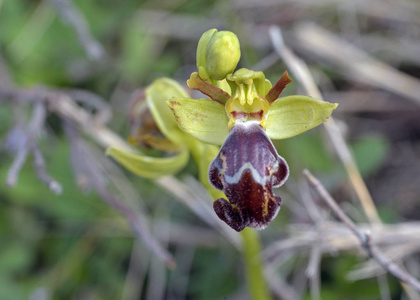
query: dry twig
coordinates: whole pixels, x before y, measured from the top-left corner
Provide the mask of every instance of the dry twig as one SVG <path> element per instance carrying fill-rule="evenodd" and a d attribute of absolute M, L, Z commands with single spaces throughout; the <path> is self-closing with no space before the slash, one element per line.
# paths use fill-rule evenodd
<path fill-rule="evenodd" d="M 50 176 L 46 170 L 46 167 L 43 155 L 37 143 L 38 136 L 43 128 L 46 115 L 46 109 L 44 103 L 41 101 L 37 101 L 34 106 L 31 120 L 28 125 L 27 129 L 23 133 L 23 135 L 15 138 L 24 140 L 17 147 L 17 153 L 13 162 L 9 170 L 6 182 L 8 186 L 14 186 L 17 182 L 20 171 L 26 161 L 29 154 L 33 154 L 33 163 L 35 171 L 39 178 L 50 190 L 56 194 L 61 194 L 62 190 L 61 185 Z M 11 129 L 10 135 L 20 134 L 15 130 Z M 9 137 L 12 139 L 15 137 Z"/>
<path fill-rule="evenodd" d="M 418 280 L 401 268 L 384 254 L 371 240 L 371 235 L 370 231 L 363 232 L 359 230 L 355 223 L 348 217 L 324 187 L 320 181 L 316 178 L 307 170 L 305 170 L 304 174 L 311 186 L 317 191 L 321 198 L 331 209 L 334 213 L 353 233 L 359 240 L 362 247 L 366 250 L 367 254 L 391 274 L 402 282 L 409 284 L 413 288 L 420 293 L 420 283 Z"/>
<path fill-rule="evenodd" d="M 38 176 L 50 190 L 56 194 L 61 194 L 62 192 L 62 188 L 61 184 L 54 180 L 46 171 L 46 167 L 45 160 L 41 151 L 38 146 L 38 145 L 35 144 L 32 152 L 34 161 L 34 167 L 36 172 Z"/>
<path fill-rule="evenodd" d="M 334 66 L 342 75 L 352 80 L 373 85 L 408 98 L 414 101 L 415 103 L 420 104 L 420 82 L 419 80 L 392 67 L 376 59 L 357 47 L 323 29 L 315 24 L 300 24 L 295 31 L 295 35 L 301 47 L 308 51 L 313 55 Z"/>
<path fill-rule="evenodd" d="M 165 262 L 169 268 L 174 268 L 175 264 L 170 253 L 160 245 L 150 232 L 147 224 L 145 216 L 140 217 L 138 212 L 137 212 L 132 209 L 112 193 L 107 186 L 108 181 L 99 163 L 96 163 L 95 155 L 90 150 L 88 146 L 80 138 L 78 132 L 72 124 L 66 123 L 64 125 L 65 131 L 69 139 L 73 156 L 73 162 L 77 159 L 82 161 L 78 164 L 72 164 L 81 168 L 76 173 L 80 174 L 89 181 L 87 184 L 96 191 L 105 202 L 124 216 L 132 229 L 135 235 L 147 245 L 159 259 Z"/>

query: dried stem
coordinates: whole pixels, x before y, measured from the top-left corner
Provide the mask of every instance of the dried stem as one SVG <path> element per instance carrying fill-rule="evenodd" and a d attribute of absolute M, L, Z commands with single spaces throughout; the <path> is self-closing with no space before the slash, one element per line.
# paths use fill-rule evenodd
<path fill-rule="evenodd" d="M 19 173 L 25 162 L 29 153 L 29 152 L 28 148 L 24 146 L 19 149 L 8 172 L 6 183 L 9 186 L 13 186 L 17 183 Z"/>
<path fill-rule="evenodd" d="M 56 181 L 47 173 L 44 159 L 41 151 L 37 143 L 37 137 L 43 128 L 46 115 L 46 109 L 44 103 L 41 101 L 37 101 L 34 106 L 31 120 L 23 137 L 24 141 L 18 149 L 14 160 L 9 170 L 6 182 L 8 186 L 14 186 L 18 180 L 18 176 L 29 154 L 32 153 L 34 160 L 34 168 L 37 175 L 48 188 L 53 192 L 59 195 L 62 191 L 61 185 Z"/>
<path fill-rule="evenodd" d="M 138 213 L 132 209 L 117 197 L 112 194 L 107 185 L 108 181 L 104 172 L 99 163 L 97 163 L 95 157 L 91 152 L 86 144 L 80 139 L 79 134 L 74 125 L 68 122 L 64 122 L 64 128 L 70 142 L 72 148 L 73 160 L 80 159 L 79 164 L 73 164 L 80 167 L 79 170 L 76 170 L 76 174 L 84 176 L 89 181 L 87 186 L 89 186 L 97 191 L 103 201 L 123 215 L 129 224 L 137 238 L 145 242 L 145 243 L 153 252 L 158 258 L 165 262 L 169 268 L 175 268 L 175 263 L 171 255 L 168 251 L 161 246 L 151 234 L 145 221 L 144 218 L 140 218 Z"/>
<path fill-rule="evenodd" d="M 112 111 L 110 105 L 100 96 L 89 91 L 78 89 L 63 89 L 62 91 L 72 99 L 77 102 L 83 104 L 92 108 L 95 112 L 93 123 L 96 124 L 106 124 L 111 120 L 112 116 Z"/>
<path fill-rule="evenodd" d="M 130 225 L 134 233 L 139 239 L 143 240 L 146 244 L 160 260 L 165 261 L 169 269 L 175 269 L 175 263 L 172 257 L 172 255 L 159 244 L 157 242 L 152 236 L 148 229 L 146 229 L 143 221 L 141 221 L 137 214 L 117 198 L 112 195 L 108 190 L 104 188 L 97 189 L 97 190 L 102 199 L 109 205 L 122 214 Z"/>
<path fill-rule="evenodd" d="M 62 192 L 62 188 L 61 184 L 56 181 L 47 173 L 46 168 L 45 161 L 41 151 L 38 146 L 39 145 L 35 145 L 33 151 L 32 151 L 34 162 L 34 167 L 36 172 L 38 176 L 50 190 L 56 194 L 61 194 Z"/>
<path fill-rule="evenodd" d="M 364 84 L 369 84 L 381 88 L 408 98 L 418 105 L 420 104 L 420 81 L 416 78 L 402 72 L 378 60 L 364 52 L 363 50 L 314 24 L 310 23 L 304 23 L 296 27 L 295 36 L 298 40 L 300 46 L 334 67 L 334 69 L 340 72 L 343 76 Z"/>
<path fill-rule="evenodd" d="M 361 245 L 366 251 L 369 256 L 391 274 L 402 282 L 409 284 L 415 290 L 420 293 L 420 281 L 419 281 L 400 267 L 385 255 L 383 253 L 378 247 L 371 242 L 371 236 L 370 231 L 362 232 L 356 225 L 344 212 L 324 187 L 320 181 L 311 174 L 308 170 L 304 170 L 304 174 L 310 184 L 318 193 L 323 201 L 329 206 L 334 213 L 353 233 L 359 240 Z"/>
<path fill-rule="evenodd" d="M 274 267 L 268 264 L 266 264 L 266 266 L 264 270 L 264 274 L 268 284 L 270 286 L 271 290 L 279 299 L 290 300 L 294 300 L 301 299 L 300 295 L 286 282 L 284 278 L 279 277 L 276 273 Z"/>

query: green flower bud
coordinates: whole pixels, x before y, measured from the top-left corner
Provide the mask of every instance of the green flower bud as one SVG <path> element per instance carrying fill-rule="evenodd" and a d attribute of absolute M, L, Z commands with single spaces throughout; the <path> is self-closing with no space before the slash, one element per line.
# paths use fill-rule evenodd
<path fill-rule="evenodd" d="M 234 71 L 240 59 L 240 50 L 239 41 L 237 37 L 234 33 L 227 31 L 218 32 L 217 29 L 210 29 L 203 34 L 200 39 L 197 48 L 197 67 L 200 78 L 209 83 L 213 80 L 223 80 L 226 76 Z"/>
<path fill-rule="evenodd" d="M 197 46 L 196 58 L 196 62 L 199 75 L 204 81 L 209 82 L 210 80 L 209 76 L 207 72 L 207 50 L 209 42 L 212 37 L 217 31 L 217 29 L 211 29 L 202 34 L 202 35 Z"/>
<path fill-rule="evenodd" d="M 210 78 L 217 80 L 223 80 L 227 75 L 232 73 L 236 67 L 240 59 L 240 48 L 239 41 L 237 37 L 234 33 L 227 31 L 222 31 L 214 34 L 211 38 L 207 48 L 207 72 Z"/>

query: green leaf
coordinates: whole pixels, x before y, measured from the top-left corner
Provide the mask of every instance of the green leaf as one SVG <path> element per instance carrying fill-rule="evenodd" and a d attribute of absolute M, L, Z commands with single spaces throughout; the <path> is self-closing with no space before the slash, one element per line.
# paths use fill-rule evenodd
<path fill-rule="evenodd" d="M 282 139 L 292 137 L 315 127 L 326 121 L 338 104 L 334 104 L 306 96 L 287 96 L 276 100 L 269 109 L 266 124 L 266 131 L 268 136 L 273 139 Z"/>
<path fill-rule="evenodd" d="M 0 265 L 1 269 L 0 273 L 5 273 L 5 274 L 18 271 L 27 268 L 31 261 L 32 255 L 31 251 L 23 245 L 14 243 L 9 243 L 4 246 L 1 250 L 0 255 Z"/>
<path fill-rule="evenodd" d="M 27 299 L 24 294 L 25 294 L 23 290 L 22 291 L 22 286 L 17 283 L 16 281 L 9 277 L 12 277 L 10 276 L 1 276 L 0 279 L 0 299 Z"/>
<path fill-rule="evenodd" d="M 221 145 L 229 134 L 228 123 L 229 120 L 225 110 L 224 106 L 217 102 L 207 99 L 174 98 L 168 102 L 169 107 L 171 108 L 180 128 L 198 140 L 210 144 Z"/>
<path fill-rule="evenodd" d="M 183 133 L 179 128 L 173 114 L 165 102 L 173 97 L 188 97 L 187 93 L 180 84 L 173 80 L 168 78 L 161 78 L 154 81 L 146 90 L 146 98 L 149 108 L 156 123 L 159 129 L 165 137 L 172 141 L 173 143 L 178 145 L 183 143 L 182 138 Z"/>
<path fill-rule="evenodd" d="M 285 151 L 283 147 L 288 147 L 288 149 L 292 154 L 291 161 L 287 161 L 292 165 L 294 165 L 296 169 L 298 165 L 299 167 L 321 172 L 325 172 L 332 171 L 332 169 L 335 165 L 331 156 L 326 149 L 326 146 L 324 140 L 319 134 L 309 134 L 305 135 L 301 135 L 287 141 L 287 146 L 286 141 L 282 141 L 282 156 Z"/>
<path fill-rule="evenodd" d="M 118 162 L 130 171 L 139 176 L 151 179 L 155 179 L 167 175 L 175 174 L 187 164 L 189 157 L 189 152 L 185 149 L 176 155 L 169 157 L 152 157 L 132 152 L 128 152 L 112 147 L 111 147 L 106 150 L 106 154 L 114 158 Z"/>

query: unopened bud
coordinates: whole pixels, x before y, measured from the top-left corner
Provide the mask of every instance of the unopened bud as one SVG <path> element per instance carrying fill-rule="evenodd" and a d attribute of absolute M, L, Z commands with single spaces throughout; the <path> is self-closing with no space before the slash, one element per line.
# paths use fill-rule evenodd
<path fill-rule="evenodd" d="M 217 80 L 223 80 L 227 75 L 232 73 L 236 67 L 239 61 L 241 55 L 239 41 L 237 37 L 234 33 L 227 31 L 221 31 L 219 32 L 215 29 L 211 29 L 204 33 L 200 39 L 197 49 L 197 67 L 201 78 L 206 81 L 210 79 Z"/>

